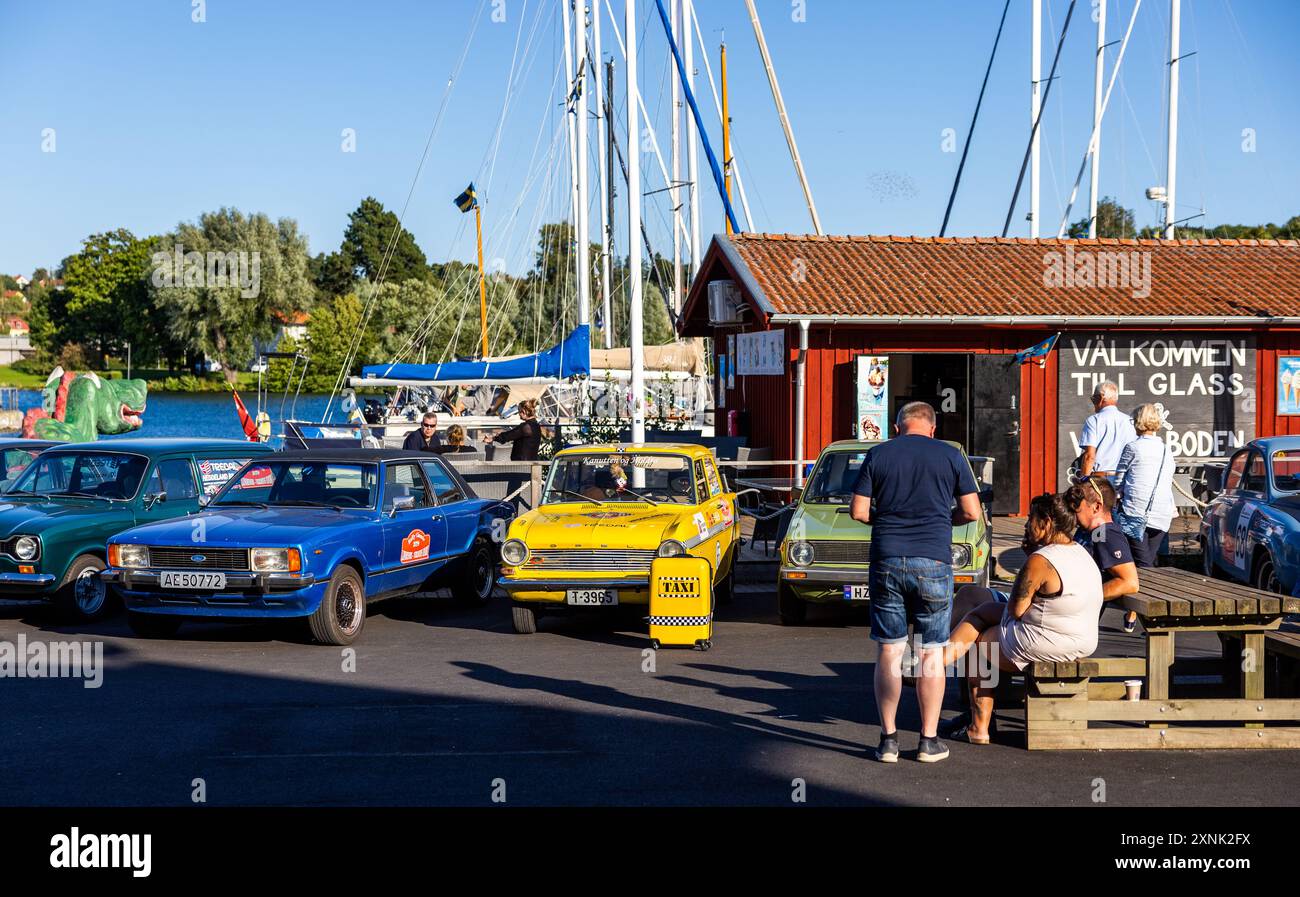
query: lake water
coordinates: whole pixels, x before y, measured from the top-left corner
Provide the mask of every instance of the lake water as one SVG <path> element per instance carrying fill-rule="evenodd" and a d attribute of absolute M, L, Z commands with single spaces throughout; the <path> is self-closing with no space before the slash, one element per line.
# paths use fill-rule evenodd
<path fill-rule="evenodd" d="M 232 397 L 229 393 L 149 393 L 142 428 L 123 436 L 162 437 L 178 436 L 245 439 Z M 282 428 L 279 423 L 284 417 L 318 422 L 323 414 L 329 397 L 325 395 L 302 395 L 298 397 L 295 411 L 293 397 L 289 396 L 282 405 L 278 394 L 270 397 L 264 408 L 274 422 L 274 432 L 279 433 Z M 24 390 L 19 395 L 19 405 L 24 410 L 41 405 L 41 393 L 35 390 Z M 251 414 L 256 414 L 256 393 L 240 394 Z M 336 423 L 343 420 L 336 397 L 330 415 Z"/>

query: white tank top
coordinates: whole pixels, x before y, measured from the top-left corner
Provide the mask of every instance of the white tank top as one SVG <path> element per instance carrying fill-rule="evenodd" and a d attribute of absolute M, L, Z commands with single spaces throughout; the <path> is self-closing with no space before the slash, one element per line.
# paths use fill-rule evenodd
<path fill-rule="evenodd" d="M 1051 563 L 1061 580 L 1062 592 L 1054 597 L 1034 596 L 1030 607 L 1018 621 L 1010 617 L 1009 612 L 1003 624 L 1015 629 L 1014 638 L 1021 650 L 1041 660 L 1068 660 L 1090 655 L 1096 648 L 1098 637 L 1098 621 L 1103 601 L 1101 575 L 1096 563 L 1086 549 L 1074 542 L 1044 546 L 1034 553 Z"/>

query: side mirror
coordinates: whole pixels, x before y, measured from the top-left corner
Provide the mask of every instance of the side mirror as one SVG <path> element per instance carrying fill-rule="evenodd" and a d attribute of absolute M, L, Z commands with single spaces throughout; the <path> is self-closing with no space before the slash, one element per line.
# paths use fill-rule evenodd
<path fill-rule="evenodd" d="M 979 496 L 981 503 L 989 504 L 993 501 L 994 489 L 992 485 L 983 485 L 979 491 Z"/>
<path fill-rule="evenodd" d="M 164 491 L 146 494 L 143 501 L 144 509 L 148 510 L 158 503 L 166 500 L 168 494 Z"/>
<path fill-rule="evenodd" d="M 200 507 L 205 507 L 210 502 L 211 496 L 206 493 L 202 493 L 198 499 L 198 503 Z"/>
<path fill-rule="evenodd" d="M 398 511 L 403 510 L 411 509 L 415 507 L 416 501 L 414 496 L 402 496 L 395 499 L 389 510 L 389 517 L 394 516 Z"/>

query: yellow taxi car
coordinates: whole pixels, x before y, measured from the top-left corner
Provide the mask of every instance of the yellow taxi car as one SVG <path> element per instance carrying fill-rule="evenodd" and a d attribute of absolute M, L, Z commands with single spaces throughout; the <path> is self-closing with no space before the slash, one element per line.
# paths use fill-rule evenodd
<path fill-rule="evenodd" d="M 732 597 L 732 570 L 740 533 L 734 493 L 728 491 L 710 451 L 699 445 L 656 443 L 598 445 L 569 448 L 556 453 L 538 507 L 512 521 L 501 549 L 502 568 L 499 583 L 513 598 L 513 622 L 516 633 L 534 633 L 539 612 L 649 604 L 650 563 L 657 557 L 696 556 L 709 561 L 714 601 L 724 603 Z"/>

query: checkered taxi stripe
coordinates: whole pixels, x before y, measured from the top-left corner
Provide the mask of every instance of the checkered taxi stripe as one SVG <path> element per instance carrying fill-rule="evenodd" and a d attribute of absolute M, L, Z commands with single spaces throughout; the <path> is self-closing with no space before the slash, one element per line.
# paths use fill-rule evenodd
<path fill-rule="evenodd" d="M 649 625 L 662 626 L 701 626 L 708 625 L 711 615 L 697 616 L 658 616 L 653 615 L 649 616 Z"/>

